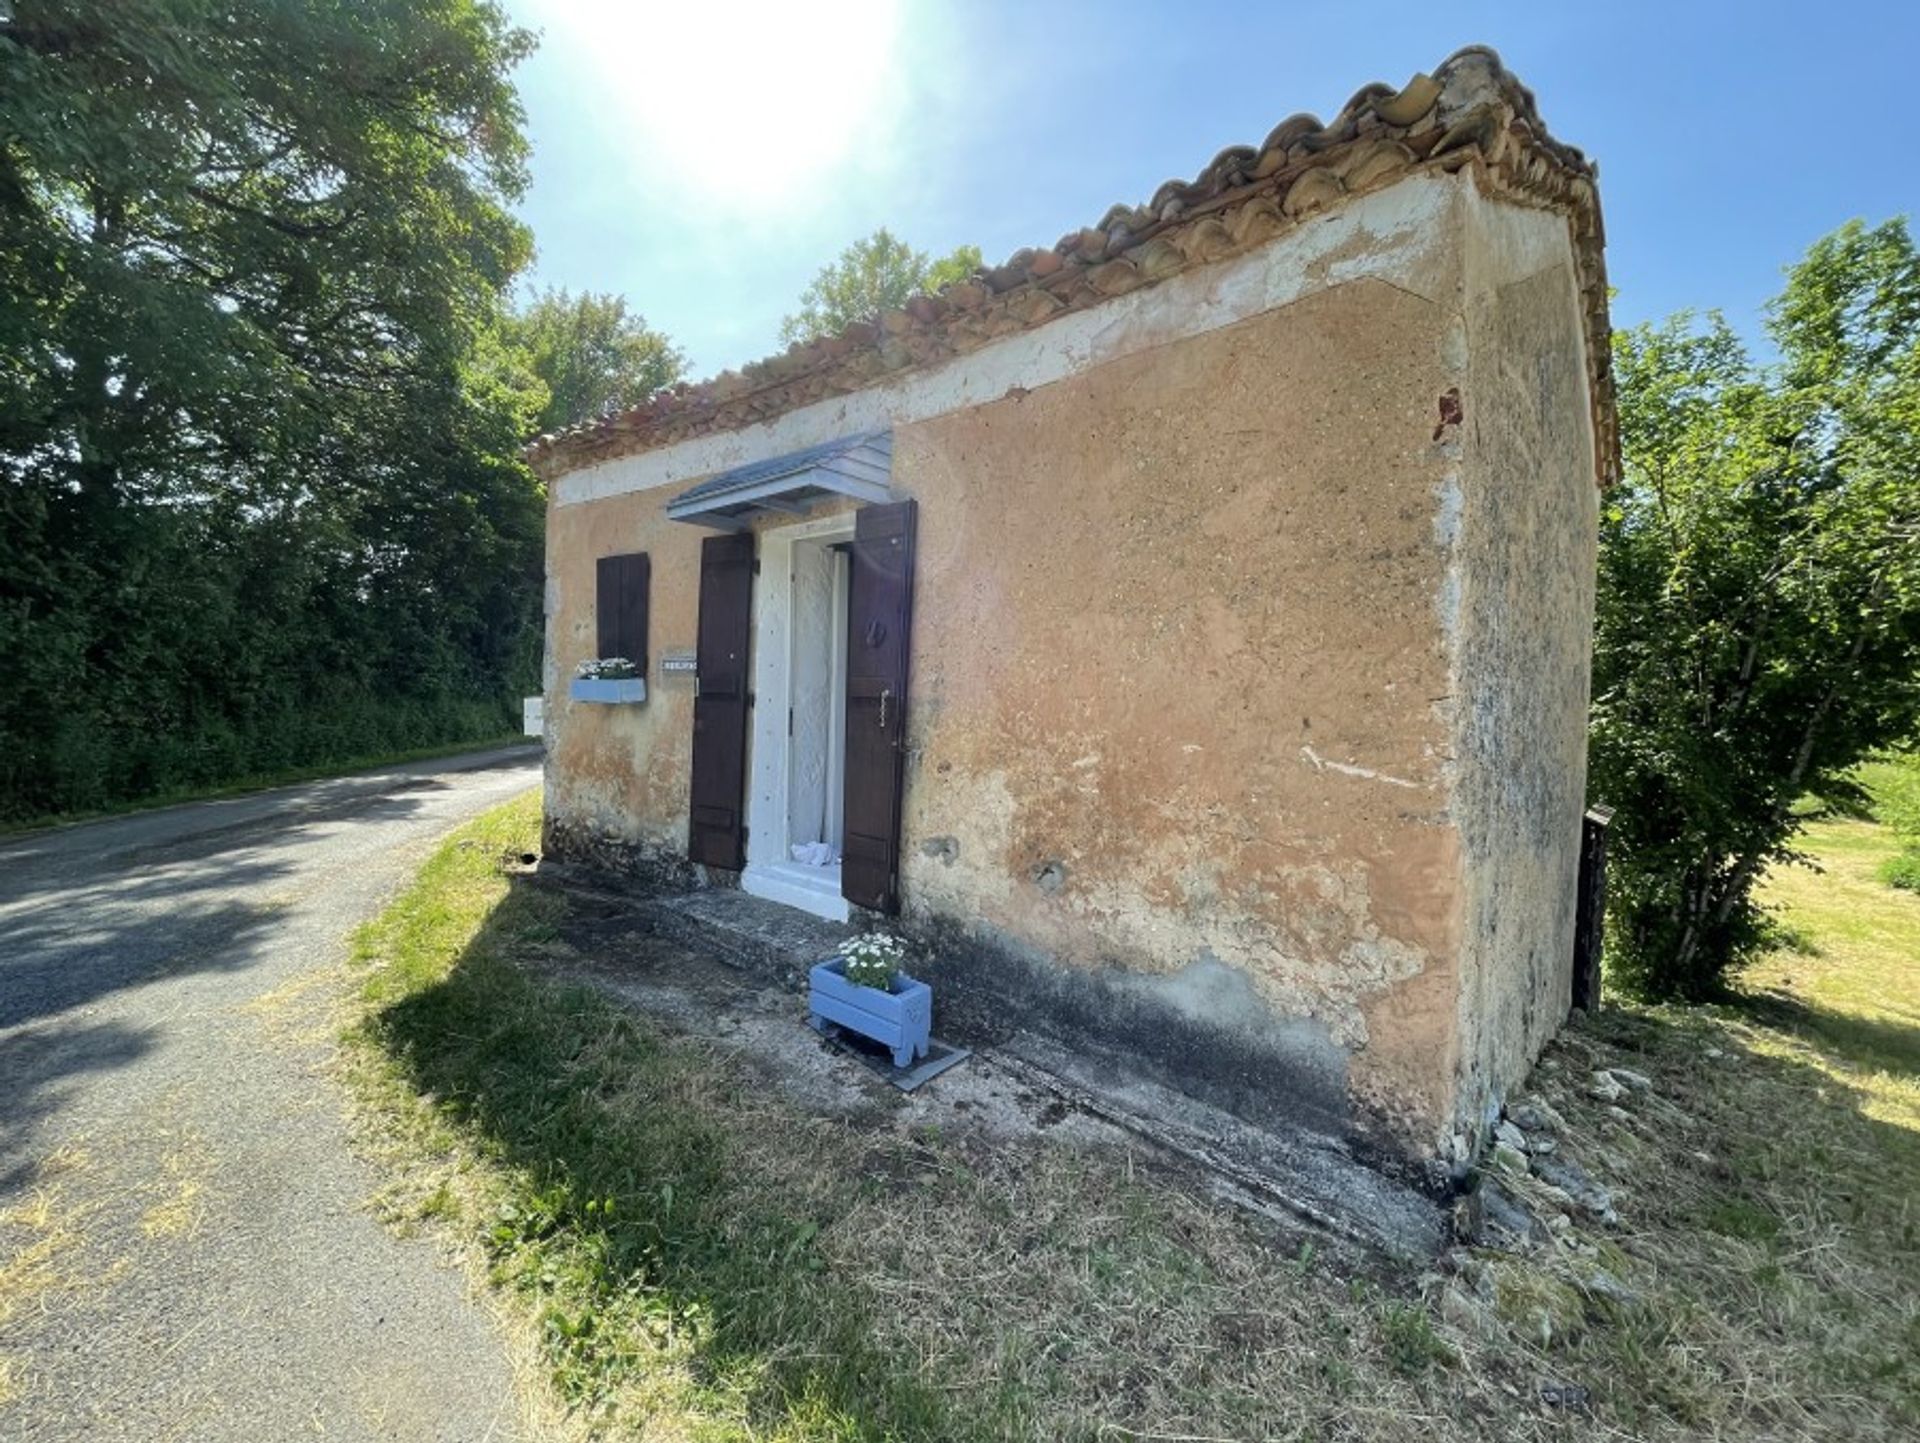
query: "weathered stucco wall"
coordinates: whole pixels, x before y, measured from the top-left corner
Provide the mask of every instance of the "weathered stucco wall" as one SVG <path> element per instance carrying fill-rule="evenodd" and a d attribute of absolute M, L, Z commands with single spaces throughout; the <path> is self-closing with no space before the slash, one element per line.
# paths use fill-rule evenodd
<path fill-rule="evenodd" d="M 1167 1008 L 1290 1054 L 1323 1079 L 1355 1056 L 1350 1084 L 1385 1108 L 1449 1040 L 1452 1020 L 1443 1009 L 1390 1039 L 1427 1062 L 1377 1089 L 1368 1001 L 1447 964 L 1455 949 L 1458 870 L 1442 775 L 1450 738 L 1429 700 L 1446 692 L 1447 659 L 1433 609 L 1444 562 L 1431 522 L 1446 462 L 1433 438 L 1437 396 L 1456 382 L 1446 356 L 1450 308 L 1395 286 L 1359 279 L 1242 324 L 896 434 L 895 475 L 923 503 L 903 886 L 908 910 L 966 918 L 974 933 L 1081 967 L 1123 968 Z M 1443 294 L 1454 284 L 1441 253 L 1429 277 Z M 1444 1104 L 1445 1074 L 1427 1087 L 1426 1108 Z"/>
<path fill-rule="evenodd" d="M 844 398 L 834 413 L 599 466 L 557 484 L 549 534 L 549 844 L 584 853 L 607 839 L 652 865 L 684 857 L 692 689 L 652 677 L 645 707 L 573 707 L 563 681 L 592 650 L 594 557 L 639 548 L 653 554 L 653 655 L 694 638 L 699 530 L 663 520 L 664 500 L 708 469 L 891 418 L 895 489 L 921 501 L 901 887 L 908 921 L 949 943 L 958 975 L 1010 1009 L 1036 1000 L 1165 1059 L 1278 1111 L 1294 1104 L 1342 1128 L 1357 1120 L 1428 1156 L 1516 1075 L 1562 1012 L 1580 795 L 1586 622 L 1591 613 L 1592 456 L 1565 221 L 1480 201 L 1468 178 L 1421 178 L 1275 241 L 1270 254 L 1191 274 L 1075 320 L 1077 341 L 1048 327 L 891 392 Z"/>
<path fill-rule="evenodd" d="M 1463 477 L 1454 566 L 1458 607 L 1453 619 L 1456 777 L 1452 810 L 1464 853 L 1464 919 L 1456 1110 L 1461 1119 L 1490 1127 L 1508 1088 L 1519 1081 L 1570 1008 L 1576 888 L 1584 792 L 1598 507 L 1586 373 L 1574 351 L 1583 335 L 1576 284 L 1559 218 L 1483 201 L 1469 192 L 1464 203 L 1470 407 L 1461 434 Z"/>
<path fill-rule="evenodd" d="M 655 871 L 666 881 L 685 869 L 694 688 L 689 679 L 662 679 L 657 662 L 664 647 L 691 646 L 696 635 L 700 546 L 704 532 L 665 520 L 664 509 L 672 491 L 652 490 L 613 496 L 586 506 L 550 506 L 548 517 L 545 682 L 546 739 L 545 802 L 547 850 Z M 596 655 L 596 561 L 601 556 L 646 551 L 651 557 L 648 700 L 642 705 L 613 706 L 572 702 L 566 685 L 580 662 Z"/>

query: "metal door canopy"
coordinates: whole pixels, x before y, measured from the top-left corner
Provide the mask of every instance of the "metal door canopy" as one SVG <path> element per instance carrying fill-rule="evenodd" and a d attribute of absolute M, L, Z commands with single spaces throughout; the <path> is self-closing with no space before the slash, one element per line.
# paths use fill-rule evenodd
<path fill-rule="evenodd" d="M 780 456 L 737 467 L 704 480 L 667 503 L 667 518 L 726 531 L 746 530 L 757 513 L 803 515 L 822 500 L 842 495 L 864 503 L 884 503 L 895 499 L 888 485 L 891 466 L 891 432 L 877 431 L 848 436 Z"/>

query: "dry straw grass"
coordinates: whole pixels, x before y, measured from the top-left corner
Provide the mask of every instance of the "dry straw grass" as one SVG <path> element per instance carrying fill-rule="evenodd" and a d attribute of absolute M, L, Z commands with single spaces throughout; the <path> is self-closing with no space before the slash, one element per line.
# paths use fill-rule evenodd
<path fill-rule="evenodd" d="M 1348 1274 L 1142 1153 L 1004 1141 L 975 1128 L 910 1129 L 885 1109 L 858 1117 L 817 1116 L 763 1089 L 723 1044 L 685 1036 L 516 965 L 566 933 L 563 903 L 510 891 L 494 859 L 528 845 L 536 813 L 524 804 L 468 830 L 362 942 L 368 997 L 348 1053 L 376 1146 L 395 1180 L 382 1205 L 399 1225 L 430 1228 L 490 1282 L 569 1434 L 617 1437 L 716 1439 L 1838 1439 L 1909 1438 L 1920 1428 L 1920 1270 L 1913 1199 L 1920 1194 L 1920 1121 L 1901 1101 L 1920 1067 L 1915 1031 L 1896 1019 L 1861 1039 L 1801 1013 L 1615 1011 L 1555 1044 L 1534 1082 L 1570 1123 L 1561 1147 L 1615 1192 L 1619 1226 L 1572 1221 L 1527 1256 L 1461 1252 L 1421 1278 Z M 1610 1065 L 1649 1073 L 1657 1089 L 1615 1113 L 1585 1093 L 1591 1071 Z M 1920 978 L 1920 898 L 1910 935 L 1879 992 L 1913 997 Z M 1557 1201 L 1536 1183 L 1517 1183 L 1548 1216 Z"/>

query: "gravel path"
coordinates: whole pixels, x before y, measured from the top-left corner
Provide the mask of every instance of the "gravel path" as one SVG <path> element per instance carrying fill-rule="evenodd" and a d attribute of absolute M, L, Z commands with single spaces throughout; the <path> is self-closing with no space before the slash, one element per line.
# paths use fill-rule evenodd
<path fill-rule="evenodd" d="M 195 1440 L 510 1440 L 529 1436 L 496 1322 L 425 1241 L 394 1238 L 363 1206 L 378 1181 L 350 1152 L 341 1094 L 324 1073 L 334 1047 L 328 1012 L 348 931 L 388 899 L 451 826 L 539 782 L 538 754 L 515 748 L 156 812 L 0 842 L 0 1437 L 12 1443 Z"/>

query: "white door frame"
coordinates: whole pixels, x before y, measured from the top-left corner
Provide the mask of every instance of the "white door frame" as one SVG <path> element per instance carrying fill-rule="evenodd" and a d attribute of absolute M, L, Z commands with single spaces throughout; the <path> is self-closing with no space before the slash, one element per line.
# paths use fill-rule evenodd
<path fill-rule="evenodd" d="M 793 555 L 795 542 L 851 542 L 856 531 L 852 512 L 761 531 L 759 538 L 760 573 L 754 589 L 754 690 L 747 812 L 748 840 L 741 889 L 837 921 L 846 921 L 851 912 L 838 887 L 838 872 L 795 864 L 788 853 L 790 778 L 789 716 L 794 655 Z M 842 763 L 829 768 L 833 777 L 840 777 Z"/>

